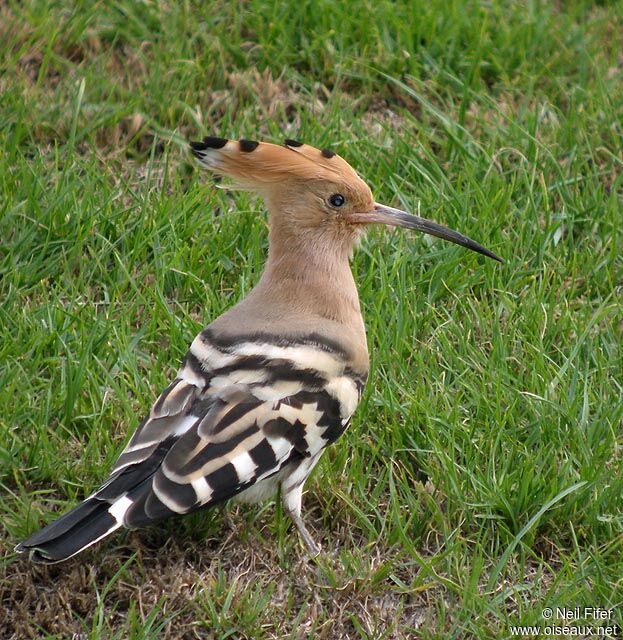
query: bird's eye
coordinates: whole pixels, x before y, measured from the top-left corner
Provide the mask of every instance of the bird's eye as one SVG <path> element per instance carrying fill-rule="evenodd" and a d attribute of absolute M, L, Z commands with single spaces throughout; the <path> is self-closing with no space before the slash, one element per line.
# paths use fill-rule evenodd
<path fill-rule="evenodd" d="M 329 204 L 334 207 L 338 208 L 344 205 L 345 201 L 345 197 L 342 195 L 338 193 L 331 195 L 328 200 Z"/>

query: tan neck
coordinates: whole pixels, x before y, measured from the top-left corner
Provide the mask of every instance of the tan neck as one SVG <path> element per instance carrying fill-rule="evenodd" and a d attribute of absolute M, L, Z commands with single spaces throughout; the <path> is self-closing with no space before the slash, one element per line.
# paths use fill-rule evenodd
<path fill-rule="evenodd" d="M 358 294 L 349 264 L 349 246 L 339 247 L 328 238 L 317 238 L 318 230 L 300 231 L 292 238 L 275 227 L 271 227 L 269 257 L 260 281 L 247 297 L 212 323 L 213 329 L 228 335 L 264 332 L 293 336 L 317 333 L 341 344 L 350 355 L 350 365 L 357 371 L 368 371 L 368 355 L 365 328 L 361 314 Z"/>
<path fill-rule="evenodd" d="M 276 302 L 281 301 L 293 305 L 294 309 L 310 315 L 323 317 L 347 325 L 360 318 L 360 308 L 358 294 L 349 264 L 350 244 L 330 233 L 324 234 L 318 229 L 300 229 L 293 233 L 274 224 L 271 225 L 269 254 L 267 264 L 255 294 Z"/>

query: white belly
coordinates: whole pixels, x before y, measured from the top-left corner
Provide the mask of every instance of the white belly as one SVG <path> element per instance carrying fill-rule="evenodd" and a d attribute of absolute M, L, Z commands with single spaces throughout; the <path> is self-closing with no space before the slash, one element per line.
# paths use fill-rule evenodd
<path fill-rule="evenodd" d="M 234 501 L 242 503 L 247 503 L 251 504 L 258 503 L 276 496 L 281 483 L 284 496 L 289 493 L 294 487 L 302 486 L 320 458 L 323 451 L 322 450 L 313 456 L 304 458 L 296 463 L 290 463 L 273 476 L 261 480 L 235 496 Z"/>
<path fill-rule="evenodd" d="M 242 503 L 248 503 L 252 504 L 261 502 L 271 498 L 276 495 L 283 470 L 272 476 L 260 481 L 235 496 L 234 501 Z"/>

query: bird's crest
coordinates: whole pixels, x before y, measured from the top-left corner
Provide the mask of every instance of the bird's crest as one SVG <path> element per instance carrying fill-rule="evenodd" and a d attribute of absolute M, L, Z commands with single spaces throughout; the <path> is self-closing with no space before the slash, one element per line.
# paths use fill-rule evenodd
<path fill-rule="evenodd" d="M 243 139 L 237 141 L 214 137 L 207 137 L 201 142 L 191 142 L 191 147 L 195 156 L 203 166 L 225 177 L 231 178 L 238 186 L 249 188 L 260 188 L 291 180 L 315 180 L 357 182 L 362 180 L 352 167 L 342 158 L 328 149 L 321 150 L 294 140 L 286 139 L 283 146 L 269 143 Z"/>

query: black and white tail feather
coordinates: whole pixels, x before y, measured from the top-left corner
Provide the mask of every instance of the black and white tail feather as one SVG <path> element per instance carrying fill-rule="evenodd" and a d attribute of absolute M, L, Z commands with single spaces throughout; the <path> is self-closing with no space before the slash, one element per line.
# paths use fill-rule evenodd
<path fill-rule="evenodd" d="M 68 559 L 121 527 L 134 528 L 155 523 L 165 518 L 204 509 L 236 496 L 243 501 L 253 502 L 273 495 L 280 484 L 284 505 L 311 551 L 318 552 L 300 517 L 303 484 L 327 445 L 341 436 L 358 402 L 366 377 L 349 369 L 340 346 L 319 336 L 288 337 L 259 334 L 229 338 L 218 337 L 208 327 L 194 340 L 175 381 L 162 393 L 121 454 L 108 480 L 80 505 L 15 547 L 18 552 L 29 551 L 34 562 L 55 563 Z"/>

